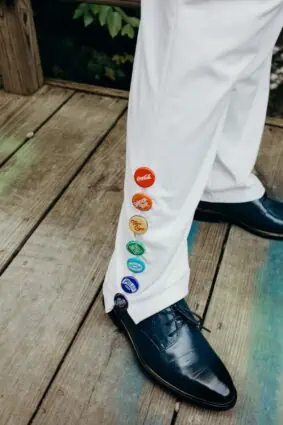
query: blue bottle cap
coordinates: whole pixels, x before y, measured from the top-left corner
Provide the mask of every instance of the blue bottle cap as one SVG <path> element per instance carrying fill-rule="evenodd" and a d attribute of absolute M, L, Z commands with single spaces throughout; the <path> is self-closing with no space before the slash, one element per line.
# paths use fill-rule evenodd
<path fill-rule="evenodd" d="M 135 277 L 131 276 L 127 276 L 122 279 L 121 286 L 124 291 L 125 292 L 129 294 L 133 294 L 137 292 L 139 288 L 139 283 L 137 279 Z"/>
<path fill-rule="evenodd" d="M 127 262 L 128 269 L 132 272 L 135 273 L 140 273 L 144 272 L 145 268 L 145 262 L 138 258 L 130 258 Z"/>

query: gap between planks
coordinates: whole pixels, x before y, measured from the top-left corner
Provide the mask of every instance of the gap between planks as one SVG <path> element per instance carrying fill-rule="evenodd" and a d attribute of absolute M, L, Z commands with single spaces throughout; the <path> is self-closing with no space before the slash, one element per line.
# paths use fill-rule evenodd
<path fill-rule="evenodd" d="M 211 257 L 211 255 L 208 250 L 206 258 L 201 261 L 201 258 L 198 258 L 197 265 L 195 269 L 195 274 L 192 272 L 191 293 L 192 303 L 195 303 L 196 308 L 200 313 L 206 302 L 205 295 L 210 286 L 211 280 L 208 276 L 212 270 L 211 266 L 215 261 L 218 254 L 217 248 Z M 170 396 L 166 393 L 156 387 L 152 388 L 152 396 L 150 400 L 148 400 L 149 404 L 148 408 L 146 410 L 146 417 L 148 421 L 153 417 L 157 418 L 161 415 L 156 415 L 156 411 L 162 406 L 166 405 L 165 401 L 167 401 Z M 221 231 L 215 242 L 215 235 L 212 229 L 217 229 L 216 234 L 218 234 L 220 228 L 218 226 L 212 227 L 208 229 L 206 225 L 201 225 L 202 230 L 197 238 L 202 251 L 203 253 L 203 245 L 211 248 L 215 248 L 215 243 L 221 245 Z M 170 397 L 170 410 L 175 411 L 176 409 L 175 399 Z M 205 243 L 206 239 L 210 233 L 212 243 L 210 244 Z M 194 284 L 198 274 L 200 286 Z M 26 246 L 20 254 L 22 256 L 26 248 Z M 170 420 L 170 416 L 166 415 L 166 420 Z M 134 361 L 133 366 L 136 371 L 136 366 Z M 206 283 L 208 284 L 205 289 L 203 286 Z M 194 256 L 197 255 L 193 253 L 192 263 Z M 194 300 L 193 294 L 197 295 Z M 128 349 L 125 345 L 124 350 Z M 208 275 L 204 276 L 206 272 Z M 30 239 L 32 240 L 35 235 Z M 29 240 L 28 245 L 31 243 Z M 39 229 L 41 229 L 40 225 Z M 167 414 L 168 410 L 166 410 Z"/>
<path fill-rule="evenodd" d="M 282 310 L 283 293 L 281 289 L 283 249 L 282 241 L 269 241 L 255 236 L 233 226 L 228 239 L 222 263 L 217 278 L 205 324 L 213 331 L 209 338 L 216 350 L 223 359 L 235 380 L 238 391 L 238 403 L 233 410 L 222 413 L 206 412 L 182 403 L 174 425 L 216 425 L 220 425 L 272 424 L 281 424 L 283 420 L 283 411 L 282 407 L 283 387 L 282 383 L 283 372 L 282 353 L 283 341 L 280 323 L 283 319 Z M 283 175 L 283 129 L 275 126 L 266 126 L 256 168 L 270 192 L 282 199 L 283 195 L 282 185 Z"/>
<path fill-rule="evenodd" d="M 66 104 L 58 112 L 38 133 L 34 138 L 29 141 L 0 170 L 1 187 L 0 194 L 3 206 L 0 223 L 2 243 L 0 266 L 1 274 L 6 269 L 37 227 L 87 162 L 119 119 L 125 113 L 126 107 L 125 101 L 78 93 Z M 81 129 L 81 120 L 85 123 Z M 80 115 L 75 110 L 79 108 Z M 72 149 L 68 148 L 72 143 Z"/>
<path fill-rule="evenodd" d="M 37 258 L 41 261 L 51 261 L 50 265 L 53 265 L 53 257 L 56 251 L 56 247 L 52 246 L 52 239 L 50 240 L 50 229 L 47 225 L 46 235 L 45 236 L 44 225 L 45 221 L 48 223 L 57 216 L 58 206 L 62 205 L 63 200 L 67 197 L 70 203 L 70 186 L 58 201 L 58 202 L 42 222 L 40 226 L 35 231 L 20 252 L 18 256 L 6 271 L 3 276 L 3 278 L 8 279 L 9 295 L 13 291 L 19 288 L 13 288 L 12 281 L 15 285 L 17 281 L 16 276 L 19 272 L 22 276 L 24 264 L 31 261 L 36 269 L 32 268 L 24 273 L 25 278 L 29 283 L 27 290 L 31 290 L 31 281 L 42 281 L 44 276 L 37 276 L 37 273 L 41 273 L 44 268 L 41 264 L 37 264 Z M 195 304 L 198 311 L 201 311 L 203 305 L 205 305 L 205 295 L 211 282 L 210 274 L 212 269 L 211 265 L 215 263 L 218 253 L 219 243 L 221 246 L 221 235 L 224 228 L 214 227 L 209 228 L 205 225 L 201 225 L 202 230 L 198 233 L 196 245 L 200 247 L 202 251 L 204 246 L 209 247 L 206 258 L 201 261 L 197 260 L 197 266 L 192 273 L 192 280 L 191 285 L 192 287 L 191 294 L 196 293 Z M 160 408 L 165 409 L 165 412 L 168 412 L 167 402 L 169 398 L 171 403 L 169 403 L 171 414 L 175 409 L 175 398 L 172 398 L 166 393 L 156 387 L 152 387 L 152 397 L 149 399 L 145 398 L 144 413 L 149 422 L 153 416 L 156 420 L 160 415 Z M 88 205 L 81 189 L 77 189 L 71 198 L 73 202 L 77 202 L 80 206 L 82 208 Z M 57 225 L 56 230 L 55 242 L 58 235 L 58 228 L 64 233 L 65 225 L 65 220 L 69 220 L 67 212 L 73 208 L 67 207 L 63 216 L 61 225 Z M 96 170 L 99 176 L 98 179 L 99 185 L 107 188 L 107 182 L 103 177 L 101 180 L 101 169 L 96 165 L 89 170 L 93 179 L 93 169 Z M 55 376 L 57 368 L 61 370 L 58 365 L 64 356 L 64 350 L 61 357 L 58 357 L 58 363 L 55 364 L 55 372 L 49 376 L 49 382 L 47 379 L 45 385 L 42 389 L 43 392 L 49 388 L 48 384 Z M 108 170 L 113 169 L 113 161 L 119 161 L 119 167 L 121 167 L 121 158 L 117 157 L 117 151 L 116 149 L 113 157 L 107 158 L 111 160 L 106 168 Z M 15 421 L 15 415 L 11 420 L 13 424 L 17 423 L 20 419 L 21 423 L 25 423 L 24 418 L 27 417 L 23 406 L 21 410 L 20 418 L 16 417 L 16 422 Z M 116 206 L 114 211 L 110 209 L 109 212 L 111 219 L 113 232 L 112 236 L 113 238 L 115 226 L 113 222 L 115 215 L 115 210 L 118 214 L 119 207 Z M 61 277 L 55 267 L 54 278 L 49 277 L 46 283 L 48 285 L 55 280 Z M 121 342 L 122 352 L 125 353 L 127 362 L 129 350 L 128 347 L 122 339 Z M 112 139 L 109 143 L 113 144 L 113 148 L 118 135 L 114 136 L 112 132 L 108 134 L 108 138 Z M 43 245 L 43 251 L 40 255 L 41 237 L 36 235 L 42 235 L 42 237 L 48 237 Z M 205 288 L 201 287 L 201 288 L 196 285 L 197 275 L 200 280 L 201 285 L 208 284 Z M 90 265 L 93 254 L 93 247 L 88 253 Z M 132 373 L 137 373 L 137 369 L 134 361 L 132 367 Z M 192 259 L 192 263 L 198 255 L 193 249 Z M 99 205 L 96 205 L 93 211 L 94 214 L 98 213 Z M 13 412 L 16 416 L 18 406 L 13 405 Z M 104 261 L 108 261 L 109 256 L 103 254 L 102 259 Z M 81 178 L 81 174 L 84 172 L 85 168 L 77 176 L 76 180 Z M 86 265 L 84 268 L 90 273 L 91 267 Z M 10 325 L 15 319 L 13 314 L 9 321 Z M 100 277 L 102 280 L 103 274 L 102 269 L 100 272 Z M 36 356 L 37 359 L 40 358 L 41 362 L 43 361 L 42 356 Z M 171 416 L 166 415 L 166 420 L 170 420 Z M 108 234 L 104 234 L 103 238 L 109 238 Z M 87 230 L 87 234 L 92 233 L 88 227 Z M 100 149 L 102 149 L 107 140 L 105 140 Z M 35 395 L 28 392 L 28 393 L 31 398 Z M 117 190 L 113 185 L 114 195 Z M 212 243 L 207 243 L 207 238 L 211 240 Z M 33 367 L 36 372 L 37 369 L 35 363 Z M 121 188 L 119 188 L 119 193 L 116 194 L 120 196 Z M 12 276 L 12 280 L 10 283 L 10 272 Z M 96 155 L 89 161 L 95 160 Z M 64 247 L 68 246 L 64 240 Z M 45 304 L 49 298 L 45 297 Z M 32 303 L 29 308 L 34 309 Z M 53 316 L 51 324 L 55 321 Z M 80 199 L 77 194 L 82 194 Z M 11 364 L 12 359 L 9 359 L 9 364 Z M 90 188 L 87 190 L 91 190 L 92 184 L 90 184 Z M 75 325 L 73 329 L 78 329 Z M 20 304 L 19 309 L 23 308 Z M 66 347 L 72 347 L 72 344 Z M 14 352 L 19 354 L 17 350 Z M 92 363 L 88 366 L 92 367 Z M 77 248 L 74 249 L 77 253 Z M 61 253 L 57 252 L 58 256 Z M 30 411 L 30 416 L 33 414 Z M 88 167 L 89 163 L 85 165 Z M 26 385 L 30 384 L 28 381 Z M 81 278 L 81 274 L 78 274 Z M 103 320 L 105 319 L 103 314 Z M 106 389 L 108 388 L 106 383 Z M 150 385 L 149 383 L 145 385 Z"/>
<path fill-rule="evenodd" d="M 140 372 L 128 343 L 114 328 L 112 324 L 103 312 L 101 295 L 94 304 L 76 340 L 70 350 L 47 395 L 44 399 L 32 424 L 59 425 L 66 423 L 73 425 L 78 424 L 129 425 L 137 424 L 150 425 L 170 425 L 178 407 L 175 398 L 162 389 L 155 385 Z M 192 303 L 200 313 L 203 311 L 218 262 L 221 249 L 227 229 L 226 225 L 211 225 L 195 223 L 192 236 L 192 273 L 190 298 Z M 203 256 L 205 246 L 207 255 Z"/>
<path fill-rule="evenodd" d="M 72 81 L 63 80 L 57 79 L 46 79 L 44 83 L 57 87 L 66 88 L 78 91 L 86 92 L 94 94 L 97 94 L 105 96 L 115 97 L 125 99 L 129 99 L 129 91 L 93 85 L 89 84 L 79 83 Z M 271 117 L 267 116 L 266 121 L 266 125 L 283 128 L 283 117 Z"/>
<path fill-rule="evenodd" d="M 127 100 L 129 97 L 129 91 L 111 88 L 100 86 L 93 85 L 57 79 L 48 79 L 44 82 L 51 86 L 66 88 L 74 90 L 81 92 L 85 92 L 93 94 L 118 98 L 125 99 Z"/>
<path fill-rule="evenodd" d="M 0 293 L 3 306 L 0 310 L 1 330 L 0 339 L 10 341 L 0 360 L 4 383 L 4 390 L 1 397 L 2 409 L 1 417 L 6 425 L 26 424 L 30 419 L 54 375 L 59 364 L 70 344 L 95 296 L 104 276 L 106 264 L 109 258 L 122 198 L 124 144 L 121 140 L 125 126 L 123 117 L 100 146 L 96 155 L 94 155 L 78 175 L 58 202 L 36 230 L 1 278 Z M 117 171 L 117 175 L 112 174 L 113 167 Z M 26 394 L 25 399 L 21 397 L 22 391 Z M 113 154 L 109 157 L 110 146 Z M 35 341 L 33 346 L 29 341 Z M 26 376 L 27 371 L 31 372 Z"/>
<path fill-rule="evenodd" d="M 74 90 L 51 87 L 45 85 L 32 96 L 26 97 L 6 93 L 2 89 L 0 92 L 0 99 L 1 103 L 0 110 L 0 167 L 4 165 L 24 144 L 38 132 L 43 125 L 55 115 L 58 111 L 74 94 Z"/>
<path fill-rule="evenodd" d="M 71 347 L 69 354 L 72 359 L 66 358 L 67 363 L 63 365 L 62 371 L 59 371 L 58 380 L 54 379 L 54 389 L 52 385 L 50 394 L 48 394 L 46 400 L 43 401 L 42 408 L 38 410 L 39 416 L 35 416 L 35 425 L 43 424 L 54 424 L 59 425 L 62 418 L 62 413 L 66 415 L 66 419 L 70 424 L 70 419 L 71 411 L 67 412 L 61 412 L 62 401 L 61 397 L 60 406 L 58 404 L 58 392 L 62 391 L 64 395 L 66 403 L 68 403 L 68 395 L 61 389 L 65 387 L 75 389 L 68 380 L 68 375 L 71 373 L 69 368 L 73 367 L 73 362 L 78 362 L 78 374 L 74 376 L 73 386 L 80 378 L 79 374 L 80 366 L 80 357 L 82 353 L 80 351 L 80 346 L 87 343 L 89 337 L 96 329 L 91 322 L 93 320 L 91 316 L 95 312 L 97 307 L 100 311 L 102 309 L 94 303 L 93 311 L 90 311 L 90 317 L 86 319 L 86 328 L 82 327 L 81 329 L 82 335 L 78 335 L 77 346 Z M 132 417 L 123 418 L 123 422 L 115 416 L 114 412 L 112 411 L 105 414 L 105 412 L 101 413 L 101 409 L 106 409 L 101 405 L 99 391 L 106 395 L 108 391 L 114 388 L 113 381 L 107 381 L 113 373 L 106 373 L 106 381 L 101 384 L 98 390 L 96 390 L 91 401 L 88 398 L 89 404 L 87 407 L 82 416 L 84 423 L 91 423 L 92 417 L 96 417 L 97 412 L 104 416 L 99 419 L 99 423 L 108 424 L 114 424 L 127 423 L 131 424 L 138 418 Z M 166 410 L 167 417 L 162 417 L 162 413 L 156 417 L 157 404 L 163 404 L 163 399 L 166 399 L 168 404 L 173 408 L 173 401 L 166 398 L 169 396 L 164 393 L 160 394 L 160 390 L 156 387 L 150 389 L 147 387 L 151 384 L 147 383 L 143 384 L 148 388 L 141 395 L 143 399 L 142 405 L 147 405 L 146 412 L 135 412 L 146 416 L 142 423 L 152 423 L 153 417 L 156 420 L 162 418 L 162 424 L 167 423 L 170 418 L 170 414 L 168 417 L 168 410 Z M 207 307 L 211 297 L 213 294 L 214 284 L 217 280 L 217 275 L 222 263 L 225 247 L 228 238 L 229 230 L 228 227 L 222 243 L 222 250 L 216 266 L 215 272 L 209 298 L 207 302 Z M 178 418 L 179 405 L 178 401 L 174 406 L 171 423 L 177 422 Z M 194 295 L 193 293 L 194 287 L 192 287 L 191 292 L 192 303 L 194 303 Z M 117 406 L 117 400 L 112 400 L 113 406 Z M 127 361 L 131 358 L 129 353 L 126 357 Z M 56 417 L 60 418 L 60 422 L 56 422 Z M 157 396 L 157 400 L 155 399 L 152 405 L 152 399 Z M 200 302 L 196 302 L 196 306 L 199 307 Z M 127 350 L 127 348 L 120 348 L 120 350 Z M 103 321 L 99 326 L 103 327 Z M 150 400 L 148 400 L 148 394 L 150 394 Z M 101 302 L 99 298 L 96 303 Z M 92 332 L 91 331 L 87 328 L 92 328 Z M 202 285 L 204 282 L 198 282 Z M 197 292 L 201 289 L 197 288 Z M 119 363 L 119 359 L 115 361 Z M 119 406 L 120 410 L 123 406 Z M 97 321 L 99 316 L 96 316 Z M 138 420 L 143 419 L 139 417 Z M 135 367 L 133 363 L 132 367 Z"/>

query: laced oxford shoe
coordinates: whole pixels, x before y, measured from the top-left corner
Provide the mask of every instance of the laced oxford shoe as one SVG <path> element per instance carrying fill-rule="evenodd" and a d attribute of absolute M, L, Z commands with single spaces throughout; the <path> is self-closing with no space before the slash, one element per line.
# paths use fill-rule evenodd
<path fill-rule="evenodd" d="M 136 325 L 127 312 L 127 301 L 122 294 L 117 294 L 115 298 L 115 307 L 109 314 L 116 325 L 125 332 L 133 348 L 142 367 L 157 381 L 169 389 L 178 396 L 202 407 L 215 410 L 228 410 L 235 405 L 237 398 L 237 393 L 229 373 L 222 362 L 201 333 L 202 322 L 196 319 L 196 315 L 191 312 L 184 300 L 176 303 Z"/>
<path fill-rule="evenodd" d="M 201 201 L 199 204 L 195 214 L 195 219 L 200 221 L 215 222 L 227 222 L 231 224 L 234 224 L 256 235 L 269 239 L 283 239 L 283 202 L 272 200 L 265 194 L 263 197 L 257 200 L 243 203 L 213 203 Z"/>

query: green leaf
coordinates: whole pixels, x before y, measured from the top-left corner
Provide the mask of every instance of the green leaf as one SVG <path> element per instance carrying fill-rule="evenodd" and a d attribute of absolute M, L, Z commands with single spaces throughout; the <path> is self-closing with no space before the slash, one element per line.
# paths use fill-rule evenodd
<path fill-rule="evenodd" d="M 127 15 L 122 8 L 118 7 L 114 7 L 114 10 L 118 13 L 119 13 L 121 17 L 125 20 L 126 17 L 127 19 Z"/>
<path fill-rule="evenodd" d="M 115 72 L 112 68 L 108 67 L 105 67 L 105 73 L 106 77 L 107 77 L 114 81 L 116 79 Z"/>
<path fill-rule="evenodd" d="M 134 61 L 134 55 L 128 54 L 126 52 L 125 57 L 125 62 L 128 62 L 133 63 Z"/>
<path fill-rule="evenodd" d="M 73 19 L 77 19 L 81 17 L 84 13 L 82 9 L 81 8 L 77 8 L 74 13 L 73 18 Z"/>
<path fill-rule="evenodd" d="M 106 24 L 108 15 L 111 10 L 112 10 L 113 13 L 113 9 L 109 6 L 103 6 L 100 11 L 99 16 L 99 21 L 102 27 L 103 26 Z"/>
<path fill-rule="evenodd" d="M 86 13 L 88 9 L 88 5 L 84 3 L 82 4 L 76 8 L 75 13 L 74 11 L 73 19 L 77 19 L 81 17 Z"/>
<path fill-rule="evenodd" d="M 134 27 L 137 28 L 139 27 L 140 21 L 139 19 L 135 17 L 131 17 L 127 15 L 124 11 L 124 10 L 119 7 L 115 7 L 114 9 L 118 12 L 126 23 L 128 23 Z"/>
<path fill-rule="evenodd" d="M 122 25 L 122 20 L 121 15 L 117 12 L 115 12 L 111 11 L 108 15 L 107 19 L 107 23 L 110 34 L 112 38 L 116 37 L 119 33 L 121 31 Z"/>
<path fill-rule="evenodd" d="M 91 11 L 94 14 L 92 15 L 96 15 L 100 13 L 102 7 L 98 5 L 92 4 L 90 5 L 89 6 L 89 7 Z"/>
<path fill-rule="evenodd" d="M 127 22 L 131 25 L 136 28 L 138 28 L 140 24 L 140 20 L 138 18 L 134 17 L 128 17 L 128 18 Z"/>
<path fill-rule="evenodd" d="M 123 28 L 121 33 L 123 37 L 125 35 L 126 35 L 131 39 L 133 39 L 135 36 L 135 32 L 133 28 L 130 24 L 126 24 Z"/>
<path fill-rule="evenodd" d="M 117 65 L 120 65 L 121 63 L 121 56 L 117 54 L 113 56 L 112 59 Z"/>
<path fill-rule="evenodd" d="M 84 16 L 84 23 L 85 27 L 86 27 L 93 23 L 94 19 L 94 18 L 88 11 Z"/>

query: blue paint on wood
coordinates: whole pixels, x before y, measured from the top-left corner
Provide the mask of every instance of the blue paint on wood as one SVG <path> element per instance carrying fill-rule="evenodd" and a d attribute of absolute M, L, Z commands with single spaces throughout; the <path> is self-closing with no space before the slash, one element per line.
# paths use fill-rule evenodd
<path fill-rule="evenodd" d="M 119 357 L 119 362 L 121 365 L 121 373 L 118 381 L 116 397 L 117 397 L 115 401 L 117 412 L 117 418 L 115 422 L 115 425 L 135 424 L 139 415 L 139 405 L 143 391 L 145 386 L 146 378 L 137 365 L 136 359 L 130 350 L 125 350 L 123 353 L 123 359 Z"/>
<path fill-rule="evenodd" d="M 131 425 L 135 424 L 158 425 L 162 425 L 163 418 L 155 412 L 154 416 L 152 417 L 143 410 L 143 416 L 141 416 L 140 411 L 142 401 L 141 397 L 146 391 L 150 390 L 150 384 L 148 383 L 148 379 L 138 366 L 136 358 L 131 349 L 130 348 L 126 350 L 123 350 L 123 354 L 119 356 L 120 371 L 121 373 L 118 379 L 116 397 L 115 395 L 114 405 L 117 413 L 115 423 L 115 425 Z M 147 407 L 150 408 L 150 403 Z"/>
<path fill-rule="evenodd" d="M 258 273 L 257 280 L 253 302 L 253 310 L 251 314 L 250 327 L 249 357 L 247 376 L 247 388 L 245 389 L 247 396 L 245 411 L 241 416 L 245 420 L 238 422 L 242 425 L 252 424 L 257 425 L 277 425 L 281 423 L 279 418 L 282 401 L 280 391 L 282 391 L 283 363 L 283 243 L 279 241 L 270 242 L 270 244 L 266 259 Z"/>
<path fill-rule="evenodd" d="M 191 228 L 190 232 L 187 239 L 188 246 L 188 250 L 190 254 L 191 253 L 195 243 L 197 235 L 199 231 L 200 222 L 194 221 Z"/>

